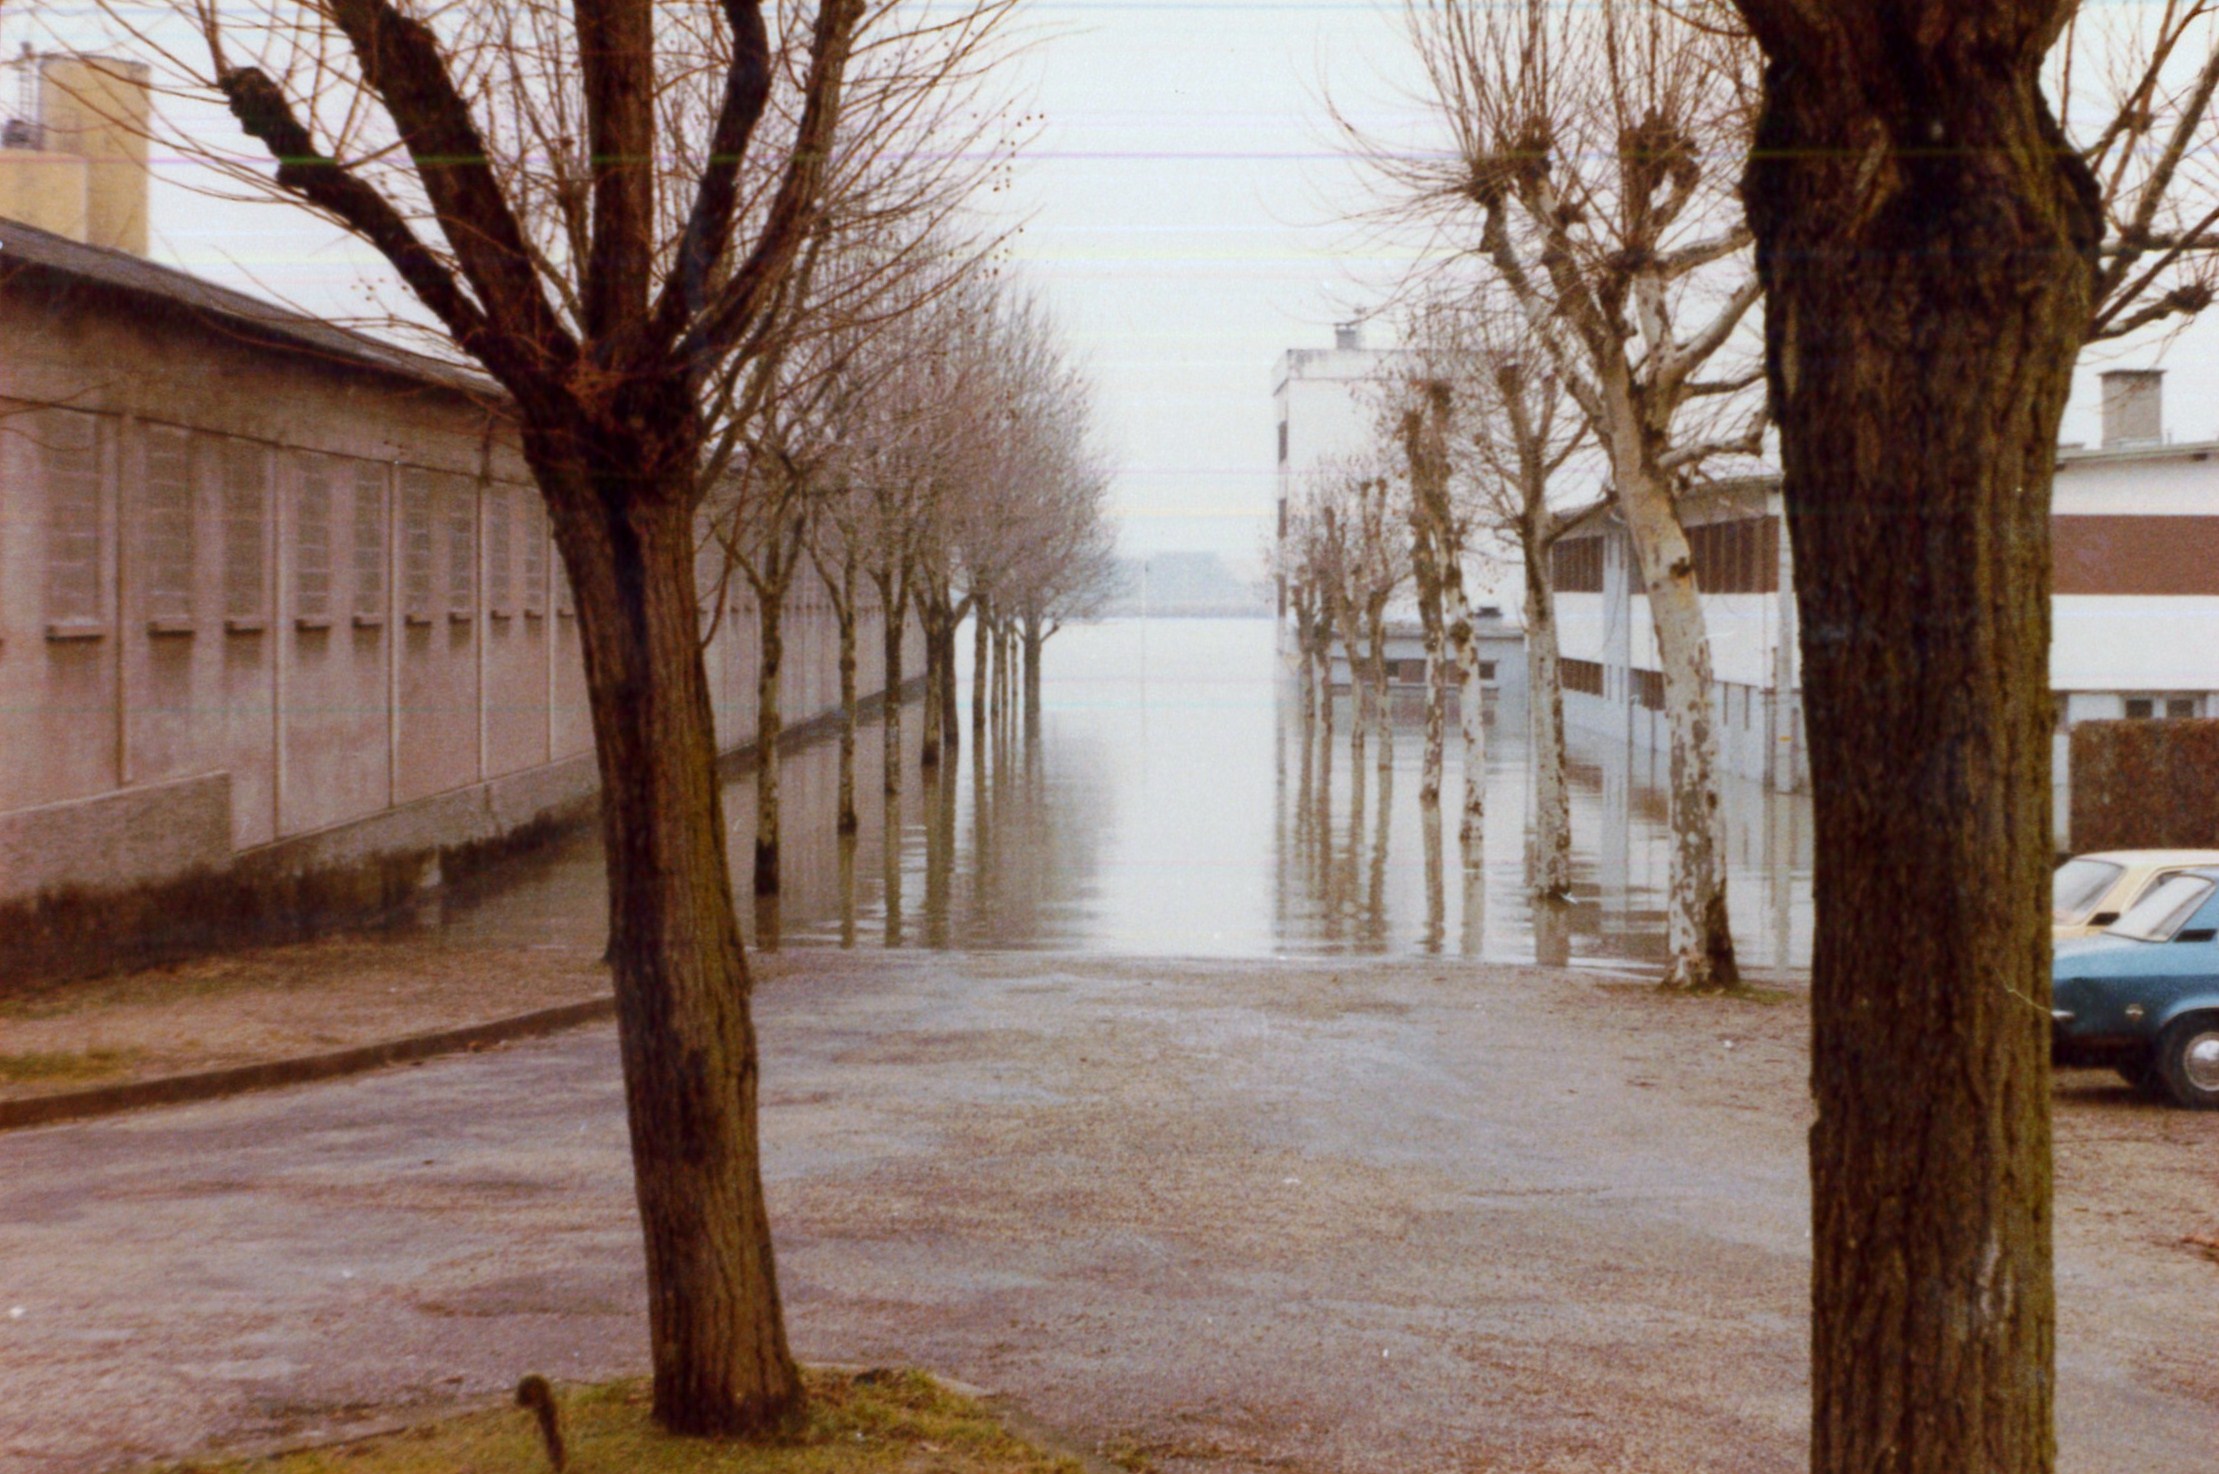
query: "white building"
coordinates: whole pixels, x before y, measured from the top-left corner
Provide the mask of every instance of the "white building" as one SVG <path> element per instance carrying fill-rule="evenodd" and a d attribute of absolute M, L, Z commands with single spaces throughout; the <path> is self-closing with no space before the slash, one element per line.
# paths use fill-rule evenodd
<path fill-rule="evenodd" d="M 2117 371 L 2104 374 L 2103 444 L 2062 448 L 2054 484 L 2052 534 L 2055 571 L 2050 682 L 2058 698 L 2057 783 L 2064 785 L 2065 730 L 2084 719 L 2219 715 L 2219 442 L 2173 444 L 2163 436 L 2160 371 Z M 1722 759 L 1727 770 L 1787 791 L 1808 784 L 1791 559 L 1778 479 L 1763 477 L 1714 484 L 1682 500 L 1710 634 Z M 1556 546 L 1555 562 L 1568 724 L 1660 749 L 1665 746 L 1660 665 L 1628 539 L 1612 510 L 1594 512 Z"/>
<path fill-rule="evenodd" d="M 1304 504 L 1312 474 L 1335 458 L 1364 456 L 1386 449 L 1397 459 L 1400 447 L 1383 447 L 1372 387 L 1382 368 L 1401 356 L 1403 350 L 1366 348 L 1359 323 L 1337 325 L 1333 349 L 1290 349 L 1282 355 L 1273 383 L 1277 428 L 1277 538 L 1285 539 L 1291 516 Z M 1482 686 L 1493 696 L 1523 697 L 1522 576 L 1514 566 L 1471 560 L 1465 579 L 1483 635 Z M 1396 685 L 1422 682 L 1423 651 L 1413 599 L 1398 599 L 1387 655 Z M 1347 683 L 1346 663 L 1336 653 L 1332 679 L 1337 686 Z M 1277 594 L 1283 633 L 1287 610 L 1283 583 Z"/>

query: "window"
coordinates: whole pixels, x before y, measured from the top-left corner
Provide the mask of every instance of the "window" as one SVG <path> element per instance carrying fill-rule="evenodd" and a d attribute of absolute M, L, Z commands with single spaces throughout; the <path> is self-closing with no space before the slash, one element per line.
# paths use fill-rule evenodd
<path fill-rule="evenodd" d="M 1664 679 L 1660 671 L 1637 669 L 1631 672 L 1636 702 L 1643 708 L 1652 711 L 1663 711 L 1665 703 Z"/>
<path fill-rule="evenodd" d="M 354 473 L 353 535 L 354 611 L 356 623 L 372 623 L 383 618 L 386 595 L 385 476 L 383 468 L 368 462 L 357 462 Z"/>
<path fill-rule="evenodd" d="M 2198 910 L 2214 889 L 2213 881 L 2191 874 L 2176 874 L 2143 897 L 2106 930 L 2110 934 L 2148 942 L 2168 942 Z"/>
<path fill-rule="evenodd" d="M 97 421 L 89 414 L 55 410 L 42 414 L 39 429 L 41 465 L 47 498 L 46 603 L 49 634 L 63 637 L 100 633 L 102 610 L 102 529 L 100 463 Z"/>
<path fill-rule="evenodd" d="M 295 521 L 295 617 L 306 628 L 328 625 L 331 609 L 332 542 L 331 533 L 331 465 L 321 457 L 303 458 Z"/>
<path fill-rule="evenodd" d="M 1399 669 L 1397 679 L 1404 683 L 1421 684 L 1425 681 L 1426 663 L 1423 659 L 1397 661 Z"/>
<path fill-rule="evenodd" d="M 2196 714 L 2196 699 L 2187 697 L 2176 697 L 2165 700 L 2165 713 L 2167 718 L 2172 719 L 2193 718 Z"/>
<path fill-rule="evenodd" d="M 261 445 L 233 440 L 223 442 L 222 469 L 224 603 L 227 627 L 242 630 L 260 629 L 266 613 L 265 552 L 263 529 L 267 486 L 267 456 Z"/>
<path fill-rule="evenodd" d="M 432 613 L 433 540 L 432 517 L 432 484 L 429 472 L 410 467 L 401 473 L 402 525 L 401 563 L 406 616 L 410 622 L 428 622 Z"/>
<path fill-rule="evenodd" d="M 190 632 L 195 615 L 196 535 L 195 499 L 191 473 L 191 442 L 188 432 L 172 427 L 148 426 L 145 433 L 144 556 L 146 567 L 146 617 L 153 632 Z"/>
<path fill-rule="evenodd" d="M 2131 698 L 2125 700 L 2124 706 L 2126 718 L 2139 720 L 2150 719 L 2154 716 L 2155 704 L 2154 699 L 2145 697 Z"/>
<path fill-rule="evenodd" d="M 1483 661 L 1478 663 L 1478 674 L 1481 681 L 1493 681 L 1496 677 L 1496 663 L 1492 661 Z"/>
<path fill-rule="evenodd" d="M 2114 883 L 2124 872 L 2123 865 L 2086 857 L 2076 857 L 2054 870 L 2052 878 L 2052 902 L 2053 924 L 2060 926 L 2078 925 L 2094 912 L 2098 903 L 2107 897 Z"/>
<path fill-rule="evenodd" d="M 488 587 L 489 612 L 505 618 L 512 612 L 513 573 L 512 564 L 511 492 L 506 486 L 492 486 L 486 493 Z"/>
<path fill-rule="evenodd" d="M 447 606 L 451 619 L 466 620 L 474 609 L 476 593 L 475 567 L 476 551 L 476 501 L 473 488 L 466 485 L 450 485 L 446 494 L 446 512 L 448 567 Z"/>
<path fill-rule="evenodd" d="M 1558 592 L 1577 593 L 1600 593 L 1603 589 L 1603 539 L 1599 536 L 1589 536 L 1557 543 L 1550 553 L 1555 584 Z"/>
<path fill-rule="evenodd" d="M 1601 697 L 1604 689 L 1603 668 L 1598 662 L 1574 659 L 1565 659 L 1560 662 L 1561 684 L 1566 691 Z"/>
<path fill-rule="evenodd" d="M 527 616 L 542 617 L 546 607 L 546 593 L 548 538 L 545 516 L 536 496 L 528 493 L 523 496 L 523 606 Z"/>

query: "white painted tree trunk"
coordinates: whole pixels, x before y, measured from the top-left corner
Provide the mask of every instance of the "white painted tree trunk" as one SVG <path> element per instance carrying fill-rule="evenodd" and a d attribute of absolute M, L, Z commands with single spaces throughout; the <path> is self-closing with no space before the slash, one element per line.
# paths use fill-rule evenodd
<path fill-rule="evenodd" d="M 1559 646 L 1555 617 L 1554 592 L 1548 553 L 1529 530 L 1524 538 L 1526 581 L 1525 608 L 1529 703 L 1529 762 L 1532 777 L 1533 807 L 1527 877 L 1529 892 L 1538 899 L 1563 899 L 1571 885 L 1570 826 Z"/>
<path fill-rule="evenodd" d="M 1477 642 L 1463 585 L 1460 555 L 1444 561 L 1442 596 L 1445 640 L 1459 679 L 1458 705 L 1463 754 L 1463 793 L 1458 834 L 1468 864 L 1477 864 L 1478 842 L 1484 830 L 1486 753 L 1483 688 L 1480 677 Z"/>
<path fill-rule="evenodd" d="M 1669 734 L 1670 861 L 1667 900 L 1668 985 L 1692 988 L 1726 987 L 1739 980 L 1728 922 L 1722 815 L 1719 801 L 1717 742 L 1711 703 L 1712 675 L 1707 636 L 1688 540 L 1678 518 L 1669 483 L 1650 466 L 1640 443 L 1641 431 L 1627 415 L 1625 431 L 1611 445 L 1616 501 L 1632 542 L 1648 599 L 1663 675 L 1664 712 Z"/>

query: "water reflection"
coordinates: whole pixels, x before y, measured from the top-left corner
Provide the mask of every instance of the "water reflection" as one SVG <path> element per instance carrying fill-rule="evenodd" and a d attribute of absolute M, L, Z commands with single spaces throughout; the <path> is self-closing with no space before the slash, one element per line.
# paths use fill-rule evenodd
<path fill-rule="evenodd" d="M 1450 745 L 1441 812 L 1417 802 L 1423 708 L 1400 700 L 1392 713 L 1401 741 L 1361 743 L 1344 700 L 1327 730 L 1305 731 L 1275 668 L 1272 626 L 1262 621 L 1126 621 L 1068 630 L 1051 645 L 1043 714 L 1034 728 L 1006 707 L 977 732 L 966 721 L 953 759 L 919 773 L 919 721 L 904 713 L 903 792 L 863 805 L 859 833 L 837 837 L 837 745 L 831 736 L 786 756 L 784 893 L 742 913 L 753 945 L 1069 949 L 1145 956 L 1416 952 L 1608 966 L 1660 961 L 1666 867 L 1664 759 L 1573 734 L 1572 799 L 1575 880 L 1571 903 L 1532 905 L 1522 893 L 1527 802 L 1519 710 L 1498 711 L 1490 727 L 1485 830 L 1470 847 L 1448 842 L 1461 783 L 1457 745 Z M 1746 968 L 1801 966 L 1808 957 L 1810 836 L 1807 802 L 1736 781 L 1724 793 L 1735 936 Z M 444 907 L 457 934 L 507 940 L 599 943 L 604 918 L 597 843 L 589 833 Z M 724 792 L 734 855 L 746 855 L 753 824 L 752 784 L 737 774 Z M 868 721 L 858 737 L 857 772 L 880 772 L 880 724 Z"/>

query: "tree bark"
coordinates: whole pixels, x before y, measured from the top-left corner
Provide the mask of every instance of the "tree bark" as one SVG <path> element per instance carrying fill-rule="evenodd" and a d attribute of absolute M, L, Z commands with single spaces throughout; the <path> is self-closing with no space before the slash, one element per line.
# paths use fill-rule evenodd
<path fill-rule="evenodd" d="M 1669 480 L 1655 468 L 1650 452 L 1651 437 L 1629 407 L 1608 439 L 1614 496 L 1633 548 L 1645 591 L 1660 660 L 1667 731 L 1671 853 L 1666 906 L 1668 965 L 1666 985 L 1704 990 L 1736 984 L 1738 972 L 1728 920 L 1723 816 L 1720 808 L 1718 742 L 1712 710 L 1712 671 L 1707 631 L 1689 543 L 1678 517 Z"/>
<path fill-rule="evenodd" d="M 882 703 L 882 764 L 884 793 L 892 800 L 901 792 L 901 724 L 903 649 L 907 613 L 905 597 L 890 596 L 882 583 L 881 592 L 884 687 Z M 898 810 L 890 808 L 889 813 L 898 817 Z"/>
<path fill-rule="evenodd" d="M 783 593 L 758 595 L 759 660 L 757 673 L 756 790 L 757 799 L 752 892 L 759 897 L 775 895 L 779 889 L 780 780 L 779 745 L 782 734 L 780 679 L 783 662 Z"/>
<path fill-rule="evenodd" d="M 1526 650 L 1529 702 L 1529 755 L 1533 800 L 1527 870 L 1528 891 L 1537 899 L 1564 899 L 1571 887 L 1571 846 L 1563 701 L 1550 548 L 1533 528 L 1521 529 L 1520 545 L 1524 551 Z"/>
<path fill-rule="evenodd" d="M 1372 695 L 1372 717 L 1378 742 L 1376 762 L 1382 772 L 1391 769 L 1393 757 L 1392 709 L 1385 655 L 1385 599 L 1379 599 L 1366 611 L 1370 651 L 1368 672 Z"/>
<path fill-rule="evenodd" d="M 858 731 L 858 678 L 857 621 L 851 597 L 837 612 L 839 648 L 838 665 L 842 714 L 839 753 L 837 833 L 851 837 L 859 831 L 859 818 L 856 803 L 855 763 Z"/>
<path fill-rule="evenodd" d="M 931 597 L 922 597 L 918 609 L 924 636 L 924 691 L 920 717 L 922 728 L 920 764 L 925 768 L 936 768 L 940 757 L 943 707 L 939 696 L 944 673 L 940 658 L 941 639 L 940 616 Z"/>
<path fill-rule="evenodd" d="M 655 1417 L 672 1432 L 724 1436 L 776 1425 L 799 1408 L 802 1386 L 785 1337 L 761 1181 L 757 1123 L 758 1063 L 749 1009 L 750 986 L 733 900 L 694 576 L 695 538 L 689 488 L 597 487 L 576 474 L 568 446 L 553 451 L 529 434 L 526 448 L 548 499 L 576 601 L 602 790 L 602 827 L 608 862 L 610 943 L 635 1182 L 645 1240 Z M 630 468 L 644 463 L 633 447 L 601 461 Z"/>
<path fill-rule="evenodd" d="M 1037 727 L 1042 709 L 1042 663 L 1047 635 L 1035 620 L 1027 626 L 1024 635 L 1023 701 L 1025 719 L 1029 730 Z"/>
<path fill-rule="evenodd" d="M 2061 138 L 2037 84 L 2061 5 L 1954 6 L 1886 28 L 1829 11 L 1744 3 L 1769 56 L 1758 139 L 1743 183 L 1768 301 L 1766 366 L 1783 439 L 1817 834 L 1813 989 L 1813 1471 L 1929 1474 L 1978 1469 L 2040 1474 L 2054 1467 L 2049 1032 L 2049 504 L 2057 428 L 2090 310 L 2098 221 L 2093 184 Z"/>
<path fill-rule="evenodd" d="M 972 610 L 972 740 L 981 745 L 985 739 L 985 685 L 992 675 L 992 665 L 986 655 L 995 639 L 992 630 L 992 612 L 983 598 Z"/>

